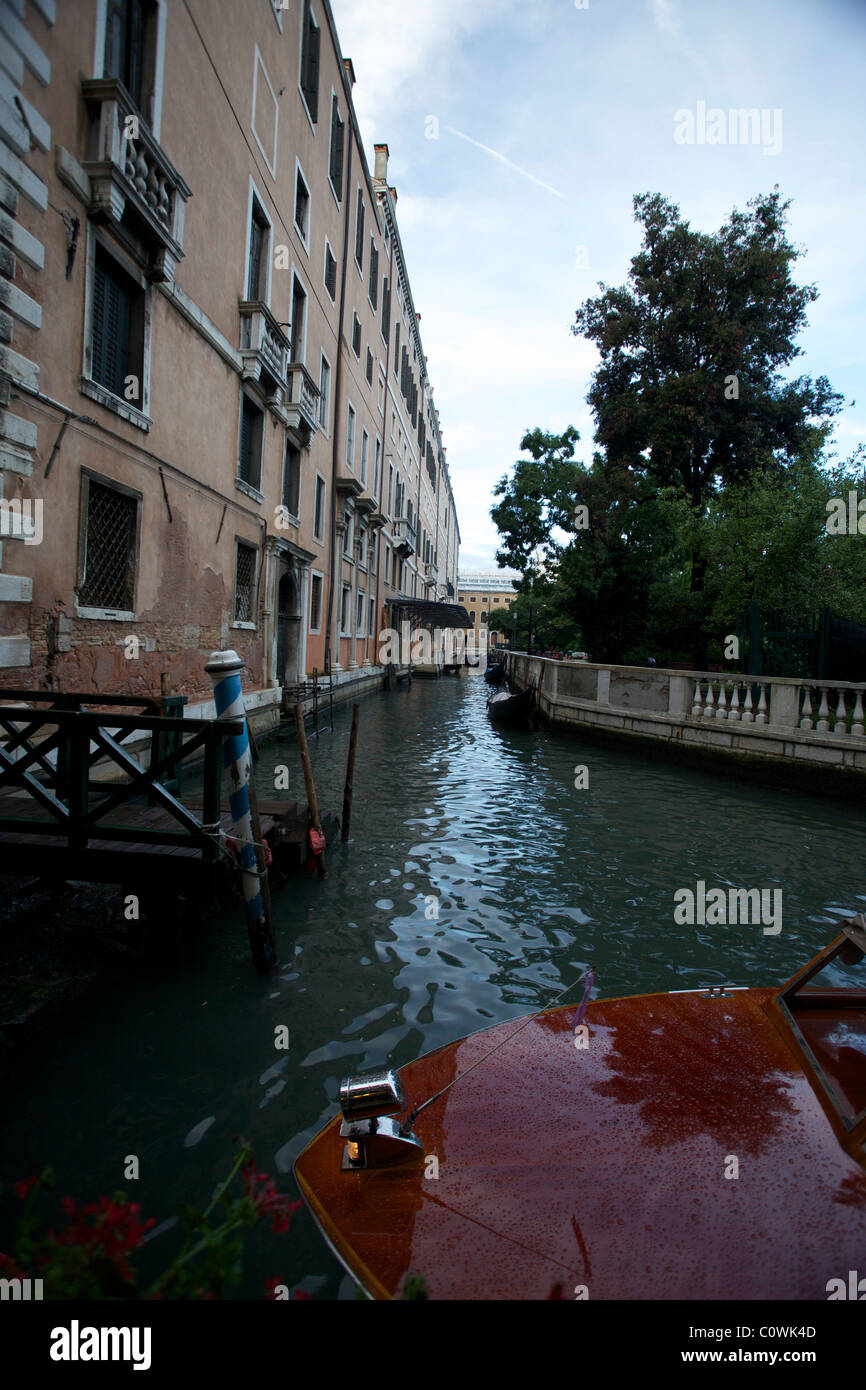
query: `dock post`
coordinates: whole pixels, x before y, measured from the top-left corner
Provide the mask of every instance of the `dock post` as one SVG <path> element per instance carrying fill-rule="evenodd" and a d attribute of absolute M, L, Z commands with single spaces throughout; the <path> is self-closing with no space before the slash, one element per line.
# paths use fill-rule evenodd
<path fill-rule="evenodd" d="M 230 773 L 230 807 L 239 853 L 243 891 L 247 910 L 249 937 L 254 962 L 261 971 L 271 970 L 277 962 L 270 898 L 261 834 L 240 675 L 244 663 L 234 650 L 212 652 L 206 669 L 213 683 L 217 718 L 244 720 L 243 733 L 223 740 L 224 766 Z"/>
<path fill-rule="evenodd" d="M 302 710 L 300 704 L 296 702 L 295 709 L 295 716 L 298 741 L 306 789 L 310 819 L 313 828 L 321 834 L 322 830 L 314 781 L 307 743 Z M 316 855 L 316 863 L 319 877 L 325 877 L 324 852 Z"/>
<path fill-rule="evenodd" d="M 351 815 L 354 768 L 359 716 L 359 705 L 355 703 L 353 707 L 346 777 L 344 792 L 341 837 L 343 841 L 348 840 Z"/>

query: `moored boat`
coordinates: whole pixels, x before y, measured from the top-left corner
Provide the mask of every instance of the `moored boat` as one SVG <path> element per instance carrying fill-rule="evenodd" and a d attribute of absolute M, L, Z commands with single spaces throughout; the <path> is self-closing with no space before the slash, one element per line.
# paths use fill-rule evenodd
<path fill-rule="evenodd" d="M 484 674 L 484 678 L 487 683 L 495 686 L 499 686 L 503 684 L 506 678 L 505 668 L 502 664 L 493 662 L 488 664 Z"/>
<path fill-rule="evenodd" d="M 532 712 L 534 704 L 534 690 L 531 688 L 526 691 L 515 694 L 507 690 L 498 690 L 490 696 L 487 702 L 488 713 L 495 722 L 518 723 L 524 722 Z"/>
<path fill-rule="evenodd" d="M 409 1274 L 422 1276 L 431 1299 L 825 1299 L 843 1297 L 850 1271 L 866 1268 L 866 916 L 843 923 L 843 934 L 781 988 L 704 989 L 570 1004 L 501 1024 L 448 1045 L 399 1070 L 347 1079 L 341 1089 L 342 1112 L 306 1148 L 294 1165 L 299 1187 L 331 1247 L 370 1298 L 398 1298 Z"/>

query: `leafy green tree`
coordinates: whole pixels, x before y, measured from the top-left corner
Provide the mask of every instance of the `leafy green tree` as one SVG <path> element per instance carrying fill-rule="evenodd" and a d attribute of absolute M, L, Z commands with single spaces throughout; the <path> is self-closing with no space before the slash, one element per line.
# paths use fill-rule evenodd
<path fill-rule="evenodd" d="M 714 236 L 697 232 L 681 219 L 678 207 L 657 193 L 634 198 L 635 218 L 643 227 L 643 247 L 632 260 L 628 286 L 601 288 L 600 296 L 588 299 L 577 311 L 572 331 L 593 341 L 602 355 L 588 395 L 597 423 L 596 438 L 609 464 L 630 467 L 660 487 L 680 487 L 699 518 L 720 488 L 742 483 L 773 465 L 780 467 L 807 446 L 816 423 L 826 428 L 843 403 L 824 377 L 787 380 L 781 373 L 801 351 L 794 339 L 806 322 L 806 307 L 818 297 L 815 286 L 795 286 L 790 272 L 801 253 L 788 242 L 785 228 L 787 208 L 777 189 L 750 202 L 746 213 L 737 210 Z M 706 571 L 705 557 L 698 551 L 691 556 L 690 588 L 701 589 Z"/>

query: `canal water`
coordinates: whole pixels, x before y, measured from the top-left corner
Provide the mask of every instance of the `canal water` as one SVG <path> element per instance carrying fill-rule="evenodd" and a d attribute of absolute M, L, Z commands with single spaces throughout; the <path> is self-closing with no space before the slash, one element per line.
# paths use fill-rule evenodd
<path fill-rule="evenodd" d="M 326 879 L 296 878 L 273 895 L 281 966 L 264 979 L 250 965 L 242 908 L 227 910 L 181 942 L 167 961 L 130 966 L 106 996 L 74 1009 L 62 1028 L 33 1039 L 1 1087 L 0 1175 L 14 1179 L 53 1164 L 59 1192 L 85 1202 L 123 1188 L 162 1224 L 184 1203 L 201 1208 L 231 1166 L 235 1134 L 254 1144 L 259 1165 L 295 1196 L 291 1164 L 307 1141 L 333 1113 L 341 1076 L 388 1062 L 396 1067 L 469 1032 L 544 1006 L 592 963 L 599 997 L 718 984 L 763 985 L 782 981 L 832 937 L 837 917 L 866 909 L 866 810 L 756 785 L 732 768 L 730 777 L 699 773 L 543 731 L 496 729 L 487 720 L 483 680 L 471 674 L 374 695 L 362 701 L 351 841 L 328 846 Z M 319 1298 L 354 1297 L 354 1290 L 303 1209 L 285 1236 L 251 1232 L 239 1298 L 261 1298 L 268 1275 Z M 759 925 L 684 926 L 674 923 L 674 894 L 701 881 L 710 887 L 779 888 L 782 893 L 782 932 L 767 936 Z M 340 811 L 348 739 L 348 710 L 311 747 L 321 808 Z M 289 767 L 290 797 L 304 797 L 296 744 L 274 738 L 263 744 L 256 777 L 262 795 L 273 797 L 279 766 Z M 170 1258 L 178 1231 L 166 1226 L 146 1251 L 156 1270 Z M 141 1162 L 138 1183 L 123 1182 L 124 1159 L 134 1153 Z M 275 1049 L 275 1029 L 289 1027 L 289 1051 Z M 575 786 L 577 766 L 587 768 L 588 786 Z"/>

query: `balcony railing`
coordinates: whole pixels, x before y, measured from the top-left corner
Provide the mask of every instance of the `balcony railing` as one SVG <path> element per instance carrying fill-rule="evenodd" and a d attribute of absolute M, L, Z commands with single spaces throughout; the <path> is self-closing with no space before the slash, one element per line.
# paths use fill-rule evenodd
<path fill-rule="evenodd" d="M 392 540 L 395 547 L 398 551 L 404 550 L 407 555 L 415 552 L 417 536 L 415 526 L 406 518 L 399 518 L 393 522 Z"/>
<path fill-rule="evenodd" d="M 288 392 L 285 405 L 288 426 L 303 436 L 308 444 L 317 429 L 319 424 L 319 403 L 320 391 L 304 365 L 299 363 L 290 363 L 288 369 Z"/>
<path fill-rule="evenodd" d="M 290 351 L 289 340 L 267 306 L 262 301 L 242 301 L 239 305 L 241 320 L 240 352 L 244 365 L 243 374 L 245 378 L 258 381 L 269 379 L 281 394 L 288 392 L 288 371 Z"/>
<path fill-rule="evenodd" d="M 94 114 L 92 158 L 82 164 L 91 181 L 91 216 L 105 220 L 130 220 L 147 251 L 146 274 L 153 281 L 172 281 L 182 250 L 185 203 L 192 191 L 165 154 L 138 111 L 124 85 L 115 78 L 83 79 L 81 85 L 84 101 Z"/>

